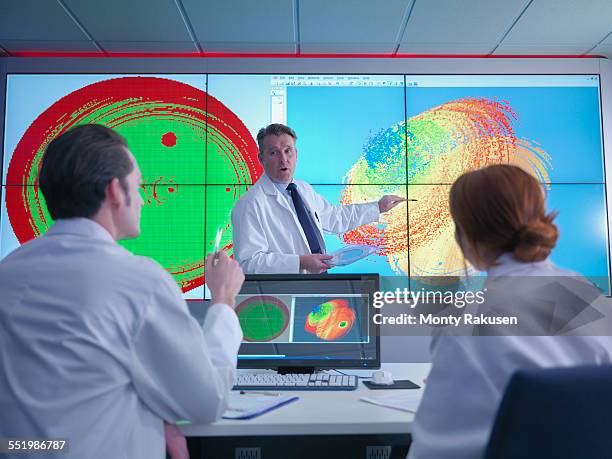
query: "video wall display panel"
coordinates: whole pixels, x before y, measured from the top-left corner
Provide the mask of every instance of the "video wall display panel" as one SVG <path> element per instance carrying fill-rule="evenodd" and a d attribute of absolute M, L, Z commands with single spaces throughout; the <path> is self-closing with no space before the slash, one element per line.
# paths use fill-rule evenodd
<path fill-rule="evenodd" d="M 256 135 L 260 128 L 275 122 L 290 125 L 298 135 L 296 178 L 307 181 L 333 205 L 377 200 L 384 194 L 395 194 L 412 199 L 373 223 L 340 235 L 324 234 L 328 252 L 358 243 L 372 248 L 371 255 L 351 265 L 332 268 L 329 272 L 377 272 L 384 276 L 455 276 L 467 268 L 454 239 L 454 226 L 448 212 L 448 189 L 461 173 L 490 164 L 515 163 L 534 175 L 545 186 L 549 208 L 559 210 L 560 241 L 551 259 L 562 267 L 604 279 L 609 277 L 609 241 L 599 81 L 599 75 L 369 75 L 307 74 L 7 74 L 0 216 L 0 259 L 30 239 L 44 233 L 52 223 L 36 183 L 43 151 L 53 138 L 76 124 L 103 123 L 124 135 L 143 172 L 142 240 L 119 242 L 135 253 L 153 257 L 174 276 L 188 299 L 204 299 L 204 257 L 213 250 L 217 229 L 223 229 L 222 247 L 232 255 L 231 207 L 264 173 L 258 158 Z M 607 280 L 600 287 L 609 293 Z"/>

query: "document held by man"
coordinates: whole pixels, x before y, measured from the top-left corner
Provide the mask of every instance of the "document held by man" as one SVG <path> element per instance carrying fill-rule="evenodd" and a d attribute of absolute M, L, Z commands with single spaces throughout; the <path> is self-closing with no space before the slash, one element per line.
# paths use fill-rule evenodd
<path fill-rule="evenodd" d="M 365 245 L 349 245 L 329 254 L 333 257 L 328 263 L 332 266 L 343 266 L 351 264 L 376 252 L 377 248 Z"/>

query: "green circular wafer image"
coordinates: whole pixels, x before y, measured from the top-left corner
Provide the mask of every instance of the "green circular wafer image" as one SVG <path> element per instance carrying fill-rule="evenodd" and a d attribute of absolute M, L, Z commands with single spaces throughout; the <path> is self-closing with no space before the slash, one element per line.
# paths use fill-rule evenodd
<path fill-rule="evenodd" d="M 284 302 L 277 298 L 272 296 L 253 296 L 242 301 L 235 309 L 237 315 L 242 329 L 245 341 L 256 342 L 268 342 L 280 336 L 286 329 L 289 323 L 289 311 Z"/>
<path fill-rule="evenodd" d="M 11 187 L 6 194 L 7 212 L 15 235 L 22 244 L 44 233 L 53 223 L 38 187 L 37 178 L 44 151 L 51 141 L 74 126 L 93 123 L 107 126 L 124 136 L 143 173 L 142 193 L 144 201 L 141 217 L 141 232 L 138 238 L 119 242 L 133 253 L 153 258 L 172 275 L 184 293 L 204 285 L 204 262 L 206 254 L 211 251 L 217 228 L 225 229 L 222 249 L 232 256 L 230 210 L 249 185 L 256 182 L 262 172 L 257 156 L 257 146 L 246 126 L 230 109 L 201 89 L 169 78 L 132 76 L 106 79 L 82 87 L 59 99 L 39 115 L 22 136 L 10 160 L 7 176 L 11 183 L 23 185 Z"/>

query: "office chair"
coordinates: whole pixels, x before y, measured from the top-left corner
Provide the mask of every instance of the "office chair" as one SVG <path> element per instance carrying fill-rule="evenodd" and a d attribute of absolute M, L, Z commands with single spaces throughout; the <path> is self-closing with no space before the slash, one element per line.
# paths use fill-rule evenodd
<path fill-rule="evenodd" d="M 579 367 L 517 371 L 511 379 L 499 408 L 484 458 L 495 459 L 535 458 L 542 459 L 612 459 L 612 366 L 583 366 Z"/>

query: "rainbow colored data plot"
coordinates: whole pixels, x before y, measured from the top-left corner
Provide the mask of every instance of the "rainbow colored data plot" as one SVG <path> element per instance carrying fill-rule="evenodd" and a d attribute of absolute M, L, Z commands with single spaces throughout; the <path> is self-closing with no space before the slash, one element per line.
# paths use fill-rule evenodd
<path fill-rule="evenodd" d="M 379 256 L 386 256 L 394 273 L 415 276 L 454 276 L 465 272 L 464 260 L 454 239 L 454 225 L 448 209 L 448 188 L 462 173 L 493 164 L 513 164 L 521 167 L 542 182 L 547 183 L 552 165 L 551 156 L 534 141 L 518 137 L 515 132 L 518 116 L 509 103 L 493 99 L 466 97 L 441 104 L 388 128 L 373 136 L 364 147 L 363 154 L 346 173 L 344 181 L 347 185 L 342 193 L 341 204 L 350 204 L 368 202 L 378 199 L 386 191 L 387 185 L 374 185 L 370 187 L 347 186 L 359 183 L 384 184 L 395 178 L 390 174 L 407 158 L 408 190 L 394 193 L 417 201 L 408 203 L 409 228 L 404 215 L 397 208 L 380 216 L 380 222 L 364 225 L 341 235 L 345 244 L 363 244 L 376 248 Z"/>
<path fill-rule="evenodd" d="M 250 296 L 237 305 L 235 311 L 239 320 L 240 325 L 243 331 L 244 341 L 253 342 L 268 342 L 280 337 L 287 329 L 290 319 L 290 315 L 288 307 L 282 300 L 277 297 L 269 296 Z"/>
<path fill-rule="evenodd" d="M 307 317 L 304 329 L 308 332 L 314 334 L 319 338 L 328 341 L 336 340 L 344 336 L 352 329 L 356 316 L 355 312 L 344 299 L 334 299 L 321 304 L 314 307 Z"/>

